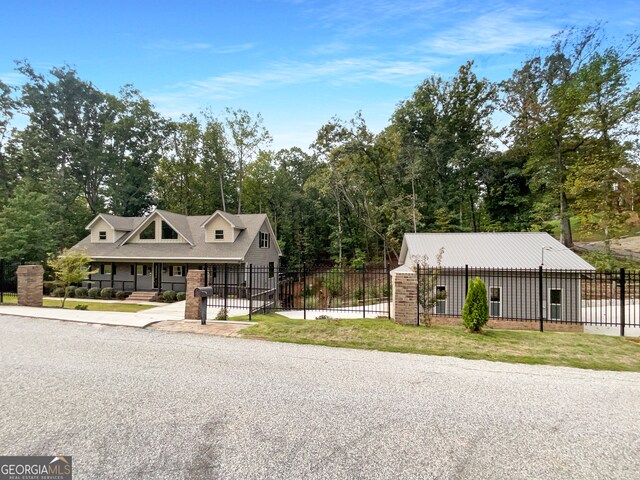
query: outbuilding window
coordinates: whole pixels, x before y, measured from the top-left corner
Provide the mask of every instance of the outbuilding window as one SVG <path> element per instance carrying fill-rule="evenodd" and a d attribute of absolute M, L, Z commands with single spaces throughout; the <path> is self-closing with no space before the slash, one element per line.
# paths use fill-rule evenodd
<path fill-rule="evenodd" d="M 444 315 L 446 312 L 446 300 L 447 296 L 446 287 L 442 285 L 438 285 L 440 286 L 436 286 L 435 309 L 435 314 L 440 315 Z"/>
<path fill-rule="evenodd" d="M 490 287 L 490 316 L 495 317 L 501 317 L 501 287 Z"/>
<path fill-rule="evenodd" d="M 275 274 L 275 266 L 274 262 L 269 262 L 268 267 L 268 277 L 270 278 L 274 278 Z"/>
<path fill-rule="evenodd" d="M 562 319 L 562 289 L 553 289 L 553 288 L 549 290 L 549 319 L 559 321 Z"/>
<path fill-rule="evenodd" d="M 262 248 L 270 248 L 270 234 L 268 233 L 260 232 L 259 235 L 259 247 Z"/>

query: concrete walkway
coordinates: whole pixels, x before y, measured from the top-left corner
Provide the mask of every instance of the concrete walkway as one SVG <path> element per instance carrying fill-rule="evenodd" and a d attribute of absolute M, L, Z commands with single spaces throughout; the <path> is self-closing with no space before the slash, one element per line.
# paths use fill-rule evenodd
<path fill-rule="evenodd" d="M 28 307 L 4 304 L 0 305 L 0 315 L 6 315 L 58 320 L 116 326 L 124 326 L 142 328 L 159 321 L 172 320 L 182 320 L 184 316 L 185 302 L 181 301 L 133 313 L 127 312 L 117 312 L 64 309 L 52 307 Z"/>

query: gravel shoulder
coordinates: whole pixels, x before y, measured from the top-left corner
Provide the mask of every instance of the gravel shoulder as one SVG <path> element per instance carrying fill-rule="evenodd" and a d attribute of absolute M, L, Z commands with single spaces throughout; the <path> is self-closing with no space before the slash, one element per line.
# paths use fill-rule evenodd
<path fill-rule="evenodd" d="M 640 374 L 581 370 L 558 367 L 516 365 L 438 357 L 287 344 L 219 337 L 31 319 L 5 317 L 0 320 L 0 404 L 0 453 L 5 454 L 72 454 L 76 478 L 468 478 L 588 478 L 636 479 L 640 474 Z"/>

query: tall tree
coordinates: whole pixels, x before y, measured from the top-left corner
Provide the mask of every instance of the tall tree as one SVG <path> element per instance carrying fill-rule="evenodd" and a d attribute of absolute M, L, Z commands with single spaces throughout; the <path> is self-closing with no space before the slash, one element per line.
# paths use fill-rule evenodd
<path fill-rule="evenodd" d="M 247 111 L 241 109 L 235 110 L 227 108 L 226 124 L 230 132 L 232 141 L 231 145 L 233 149 L 236 163 L 237 181 L 237 211 L 239 215 L 242 211 L 242 202 L 243 182 L 246 165 L 253 160 L 260 147 L 269 145 L 271 141 L 271 137 L 269 133 L 263 125 L 263 120 L 261 114 L 257 113 L 254 120 Z"/>

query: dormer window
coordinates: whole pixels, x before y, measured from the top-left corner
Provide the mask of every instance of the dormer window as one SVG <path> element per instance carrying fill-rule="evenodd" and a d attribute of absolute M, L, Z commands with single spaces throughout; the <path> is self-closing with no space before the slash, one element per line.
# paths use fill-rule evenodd
<path fill-rule="evenodd" d="M 162 225 L 161 238 L 164 240 L 174 240 L 178 239 L 178 233 L 168 224 L 164 221 L 162 221 Z"/>
<path fill-rule="evenodd" d="M 107 232 L 105 231 L 99 231 L 99 240 L 106 240 L 107 238 Z"/>
<path fill-rule="evenodd" d="M 260 232 L 259 235 L 259 247 L 262 248 L 270 248 L 270 234 L 268 233 Z"/>
<path fill-rule="evenodd" d="M 156 238 L 155 226 L 155 222 L 151 222 L 140 234 L 140 239 L 143 240 L 151 240 Z"/>
<path fill-rule="evenodd" d="M 218 240 L 224 240 L 224 230 L 215 230 L 215 239 Z"/>

